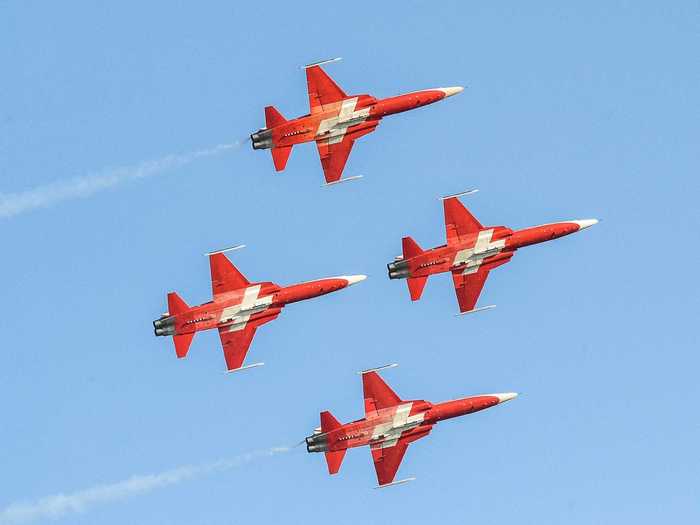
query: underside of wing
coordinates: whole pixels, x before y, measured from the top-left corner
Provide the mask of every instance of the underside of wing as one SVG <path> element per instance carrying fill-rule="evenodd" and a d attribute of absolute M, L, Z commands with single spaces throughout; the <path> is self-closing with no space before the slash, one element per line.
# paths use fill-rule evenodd
<path fill-rule="evenodd" d="M 456 241 L 461 237 L 477 233 L 484 228 L 479 221 L 470 213 L 457 197 L 451 197 L 443 200 L 447 243 L 451 244 Z"/>
<path fill-rule="evenodd" d="M 318 140 L 317 144 L 326 183 L 332 183 L 337 182 L 341 179 L 343 171 L 351 150 L 354 143 L 354 139 L 346 137 L 341 141 L 336 143 L 330 143 L 328 139 Z"/>
<path fill-rule="evenodd" d="M 401 437 L 393 446 L 381 448 L 380 446 L 372 447 L 371 451 L 377 476 L 378 483 L 380 486 L 392 483 L 394 479 L 408 446 L 408 441 Z"/>
<path fill-rule="evenodd" d="M 258 327 L 277 318 L 279 311 L 273 315 L 271 315 L 261 320 L 250 321 L 241 328 L 233 325 L 233 331 L 231 326 L 227 326 L 219 327 L 218 329 L 228 370 L 231 371 L 241 368 Z"/>
<path fill-rule="evenodd" d="M 335 136 L 329 139 L 320 139 L 316 141 L 319 154 L 324 172 L 326 183 L 334 183 L 340 181 L 345 166 L 351 150 L 354 144 L 355 140 L 374 131 L 378 124 L 378 120 L 361 124 L 347 129 L 344 135 L 340 136 Z"/>
<path fill-rule="evenodd" d="M 214 253 L 209 256 L 212 285 L 212 292 L 214 296 L 247 287 L 250 283 L 223 253 Z"/>
<path fill-rule="evenodd" d="M 461 314 L 462 313 L 468 312 L 474 309 L 489 273 L 489 269 L 481 268 L 477 272 L 470 274 L 462 274 L 462 270 L 456 270 L 452 272 L 453 280 Z"/>
<path fill-rule="evenodd" d="M 323 111 L 324 107 L 339 102 L 348 96 L 344 92 L 320 66 L 306 67 L 307 86 L 311 113 Z"/>
<path fill-rule="evenodd" d="M 247 326 L 240 330 L 230 331 L 230 327 L 226 326 L 218 329 L 228 370 L 240 369 L 244 361 L 253 338 L 257 327 L 253 326 Z"/>
<path fill-rule="evenodd" d="M 376 372 L 367 372 L 362 375 L 363 381 L 363 388 L 365 404 L 365 413 L 371 413 L 384 408 L 395 406 L 401 403 L 401 399 L 383 380 Z"/>

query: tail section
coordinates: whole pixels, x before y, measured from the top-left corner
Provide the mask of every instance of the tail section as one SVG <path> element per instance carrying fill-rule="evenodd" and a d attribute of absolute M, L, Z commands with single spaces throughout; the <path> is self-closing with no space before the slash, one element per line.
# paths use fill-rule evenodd
<path fill-rule="evenodd" d="M 420 299 L 422 295 L 424 289 L 427 282 L 428 275 L 420 277 L 408 277 L 407 282 L 412 302 Z"/>
<path fill-rule="evenodd" d="M 184 358 L 187 354 L 194 336 L 196 332 L 190 332 L 190 333 L 174 335 L 173 337 L 174 345 L 175 343 L 176 354 L 178 358 Z"/>
<path fill-rule="evenodd" d="M 327 463 L 329 474 L 335 474 L 339 471 L 347 449 L 335 451 L 326 451 L 325 456 Z M 320 414 L 321 426 L 321 432 L 326 433 L 341 427 L 341 423 L 328 411 L 325 411 Z"/>
<path fill-rule="evenodd" d="M 325 456 L 327 463 L 329 474 L 333 475 L 337 473 L 340 469 L 342 462 L 347 451 L 347 449 L 344 449 L 336 451 L 329 451 L 325 452 Z"/>
<path fill-rule="evenodd" d="M 194 332 L 189 333 L 174 335 L 173 339 L 175 346 L 177 358 L 184 358 L 187 354 L 194 336 Z M 171 316 L 175 316 L 182 313 L 187 312 L 190 308 L 176 292 L 172 292 L 168 294 L 168 314 Z"/>
<path fill-rule="evenodd" d="M 421 254 L 424 252 L 416 242 L 410 237 L 405 237 L 402 239 L 403 255 L 403 259 L 408 259 Z"/>
<path fill-rule="evenodd" d="M 412 300 L 415 301 L 420 299 L 428 278 L 426 275 L 422 277 L 408 277 L 407 282 L 410 294 Z M 402 239 L 403 253 L 403 258 L 406 260 L 421 254 L 425 251 L 410 237 L 405 237 Z"/>
<path fill-rule="evenodd" d="M 321 426 L 321 432 L 326 433 L 336 429 L 342 426 L 340 422 L 328 411 L 325 411 L 320 414 Z"/>
<path fill-rule="evenodd" d="M 179 314 L 188 311 L 190 308 L 179 295 L 175 292 L 168 293 L 168 312 L 170 316 L 178 315 Z"/>
<path fill-rule="evenodd" d="M 271 150 L 272 155 L 274 164 L 276 171 L 283 171 L 285 168 L 293 146 L 289 146 L 277 147 L 273 147 Z"/>
<path fill-rule="evenodd" d="M 266 106 L 265 110 L 266 128 L 272 128 L 282 124 L 286 123 L 287 121 L 277 109 L 273 106 Z"/>

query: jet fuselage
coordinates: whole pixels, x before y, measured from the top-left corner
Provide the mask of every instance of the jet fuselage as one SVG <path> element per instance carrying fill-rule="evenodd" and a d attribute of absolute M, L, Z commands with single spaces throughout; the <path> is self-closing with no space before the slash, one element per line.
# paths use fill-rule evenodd
<path fill-rule="evenodd" d="M 473 396 L 434 404 L 423 400 L 403 401 L 397 406 L 381 409 L 363 419 L 345 424 L 329 432 L 324 433 L 318 432 L 306 438 L 308 452 L 320 452 L 335 451 L 368 445 L 381 448 L 394 446 L 399 438 L 410 438 L 411 441 L 417 439 L 430 432 L 433 425 L 440 421 L 465 415 L 489 408 L 516 397 L 515 393 L 504 393 Z"/>
<path fill-rule="evenodd" d="M 214 300 L 192 308 L 176 315 L 166 314 L 154 323 L 156 335 L 166 336 L 184 334 L 227 326 L 235 329 L 237 325 L 245 325 L 249 322 L 278 315 L 282 308 L 288 304 L 316 297 L 337 291 L 364 279 L 364 276 L 343 276 L 339 277 L 322 279 L 281 287 L 271 282 L 252 283 L 248 287 L 215 296 Z"/>
<path fill-rule="evenodd" d="M 514 252 L 522 247 L 547 241 L 574 233 L 598 221 L 578 221 L 568 221 L 537 226 L 515 231 L 503 226 L 489 227 L 448 244 L 424 251 L 417 255 L 406 259 L 400 258 L 388 265 L 389 277 L 393 279 L 419 277 L 451 271 L 460 270 L 465 274 L 475 273 L 483 264 L 495 266 L 510 259 Z"/>
<path fill-rule="evenodd" d="M 263 149 L 283 147 L 319 140 L 341 141 L 350 127 L 354 134 L 373 129 L 379 120 L 385 116 L 403 112 L 433 103 L 462 91 L 462 87 L 449 87 L 424 90 L 383 99 L 378 99 L 366 94 L 348 97 L 338 102 L 324 105 L 322 110 L 293 119 L 276 126 L 262 129 L 251 135 L 253 149 Z"/>

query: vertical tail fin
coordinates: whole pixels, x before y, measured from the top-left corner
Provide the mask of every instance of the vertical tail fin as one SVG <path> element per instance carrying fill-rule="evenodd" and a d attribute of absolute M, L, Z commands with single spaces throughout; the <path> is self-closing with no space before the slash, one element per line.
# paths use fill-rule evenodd
<path fill-rule="evenodd" d="M 335 474 L 339 471 L 347 449 L 325 452 L 325 456 L 327 463 L 329 474 Z M 340 422 L 328 411 L 325 411 L 320 414 L 321 426 L 321 432 L 326 433 L 336 429 L 342 426 Z"/>

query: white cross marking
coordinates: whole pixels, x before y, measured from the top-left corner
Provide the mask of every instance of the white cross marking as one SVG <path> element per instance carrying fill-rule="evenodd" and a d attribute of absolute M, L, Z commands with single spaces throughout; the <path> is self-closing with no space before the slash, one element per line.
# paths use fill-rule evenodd
<path fill-rule="evenodd" d="M 370 109 L 369 107 L 355 111 L 358 99 L 358 97 L 342 100 L 340 110 L 337 116 L 322 120 L 319 125 L 316 135 L 317 139 L 327 139 L 329 145 L 338 143 L 342 141 L 347 131 L 348 127 L 356 125 L 364 121 L 369 115 Z"/>
<path fill-rule="evenodd" d="M 258 299 L 261 287 L 261 285 L 255 285 L 245 289 L 242 301 L 237 305 L 227 307 L 223 309 L 218 323 L 234 322 L 229 327 L 228 332 L 243 330 L 252 314 L 266 309 L 272 302 L 272 295 L 266 296 Z"/>
<path fill-rule="evenodd" d="M 380 440 L 382 441 L 378 444 L 379 448 L 387 448 L 395 445 L 403 432 L 420 424 L 424 419 L 425 413 L 423 412 L 409 416 L 413 403 L 406 403 L 398 406 L 391 422 L 379 424 L 373 430 L 371 440 Z"/>
<path fill-rule="evenodd" d="M 461 250 L 456 254 L 452 266 L 454 267 L 467 264 L 462 273 L 464 275 L 476 273 L 486 257 L 490 257 L 500 252 L 505 247 L 505 239 L 491 242 L 494 231 L 493 229 L 479 231 L 474 247 Z"/>

